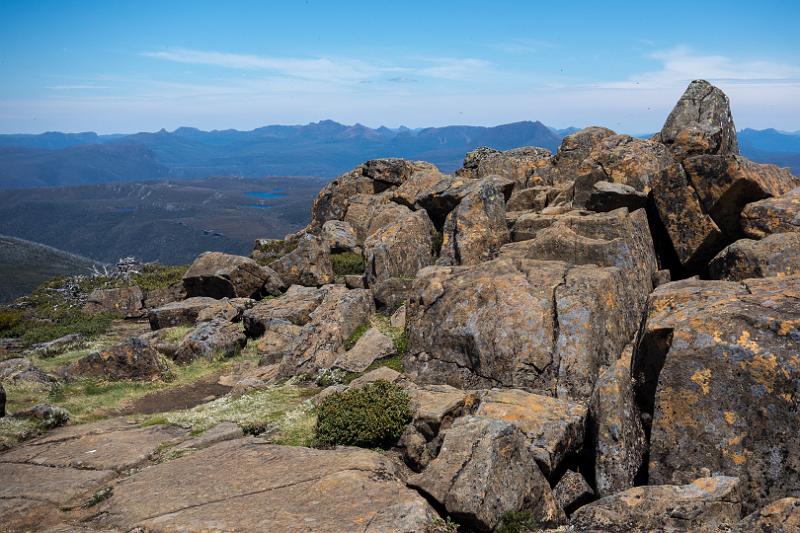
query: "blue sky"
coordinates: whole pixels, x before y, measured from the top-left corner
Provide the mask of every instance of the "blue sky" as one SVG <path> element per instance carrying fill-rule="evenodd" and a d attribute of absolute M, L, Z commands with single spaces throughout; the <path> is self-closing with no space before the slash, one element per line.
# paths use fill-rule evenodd
<path fill-rule="evenodd" d="M 306 1 L 278 2 L 218 1 L 0 1 L 0 132 L 82 131 L 131 132 L 193 126 L 205 129 L 249 129 L 271 123 L 294 124 L 329 118 L 346 123 L 414 127 L 459 124 L 491 125 L 520 120 L 538 120 L 557 127 L 597 124 L 632 133 L 656 131 L 690 79 L 703 77 L 722 87 L 730 95 L 737 127 L 800 129 L 800 3 L 792 1 L 755 3 L 731 1 L 605 2 L 446 2 Z"/>

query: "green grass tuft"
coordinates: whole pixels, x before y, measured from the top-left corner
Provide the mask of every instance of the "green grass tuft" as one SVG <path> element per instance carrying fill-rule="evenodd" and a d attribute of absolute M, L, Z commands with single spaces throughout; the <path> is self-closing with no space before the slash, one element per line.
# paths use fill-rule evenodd
<path fill-rule="evenodd" d="M 169 287 L 174 284 L 182 281 L 183 276 L 188 269 L 188 265 L 164 265 L 157 263 L 144 265 L 140 272 L 131 276 L 131 284 L 139 286 L 145 292 Z"/>
<path fill-rule="evenodd" d="M 330 259 L 334 274 L 338 276 L 363 274 L 365 270 L 364 260 L 361 254 L 359 254 L 352 252 L 342 252 L 340 253 L 331 254 Z"/>
<path fill-rule="evenodd" d="M 344 345 L 345 350 L 349 350 L 354 347 L 358 340 L 370 329 L 371 325 L 369 322 L 365 322 L 357 327 L 349 337 L 345 340 Z"/>
<path fill-rule="evenodd" d="M 495 529 L 495 533 L 523 533 L 529 531 L 536 531 L 541 529 L 530 511 L 510 511 L 503 516 L 500 523 Z"/>

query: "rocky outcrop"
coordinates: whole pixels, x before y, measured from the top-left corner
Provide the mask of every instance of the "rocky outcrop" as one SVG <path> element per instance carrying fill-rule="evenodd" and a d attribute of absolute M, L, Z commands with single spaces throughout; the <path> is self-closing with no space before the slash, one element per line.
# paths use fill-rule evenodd
<path fill-rule="evenodd" d="M 78 360 L 69 367 L 69 374 L 104 379 L 121 380 L 125 379 L 136 380 L 148 380 L 162 378 L 169 375 L 170 370 L 165 357 L 143 340 L 137 337 L 133 337 L 127 341 L 102 351 L 92 353 Z"/>
<path fill-rule="evenodd" d="M 594 491 L 581 474 L 571 470 L 567 470 L 553 489 L 553 493 L 556 500 L 565 513 L 570 514 L 576 509 L 589 502 L 594 498 Z"/>
<path fill-rule="evenodd" d="M 36 388 L 48 390 L 54 385 L 55 379 L 33 364 L 29 358 L 15 357 L 0 361 L 0 382 L 4 382 L 8 384 L 12 384 L 28 388 Z"/>
<path fill-rule="evenodd" d="M 493 179 L 484 179 L 475 183 L 454 210 L 448 214 L 444 224 L 442 245 L 438 264 L 447 265 L 472 265 L 492 259 L 499 253 L 501 246 L 510 241 L 510 235 L 505 220 L 505 197 Z"/>
<path fill-rule="evenodd" d="M 420 271 L 414 284 L 415 295 L 411 302 L 408 319 L 409 351 L 405 364 L 414 377 L 424 383 L 445 383 L 463 388 L 522 387 L 550 396 L 587 400 L 601 367 L 616 359 L 624 346 L 634 337 L 657 267 L 644 212 L 629 213 L 621 210 L 612 213 L 582 216 L 553 217 L 550 227 L 538 232 L 535 239 L 504 246 L 499 258 L 473 267 L 434 267 Z"/>
<path fill-rule="evenodd" d="M 358 237 L 354 228 L 347 222 L 335 220 L 329 220 L 322 227 L 322 238 L 327 244 L 331 253 L 354 251 L 358 245 Z"/>
<path fill-rule="evenodd" d="M 788 276 L 800 273 L 800 233 L 782 233 L 771 235 L 759 241 L 744 239 L 739 240 L 725 248 L 709 264 L 709 273 L 712 278 L 716 279 L 736 281 L 757 277 Z"/>
<path fill-rule="evenodd" d="M 792 497 L 781 499 L 769 504 L 741 520 L 734 529 L 743 533 L 750 532 L 789 533 L 795 531 L 800 531 L 800 499 Z"/>
<path fill-rule="evenodd" d="M 522 147 L 504 151 L 495 150 L 487 147 L 481 147 L 465 155 L 463 167 L 456 173 L 461 176 L 477 179 L 493 175 L 500 176 L 515 183 L 517 188 L 525 188 L 543 184 L 548 185 L 553 181 L 550 175 L 552 171 L 551 154 L 547 149 L 535 147 Z"/>
<path fill-rule="evenodd" d="M 218 300 L 208 297 L 193 297 L 185 300 L 171 303 L 155 309 L 151 309 L 148 313 L 149 324 L 153 330 L 182 325 L 193 325 L 200 319 L 208 320 L 215 317 L 221 317 L 231 320 L 240 314 L 239 310 L 227 300 Z"/>
<path fill-rule="evenodd" d="M 394 278 L 413 278 L 418 270 L 433 263 L 433 238 L 435 230 L 425 211 L 413 211 L 398 205 L 400 215 L 368 236 L 364 245 L 364 252 L 366 268 L 365 278 L 369 286 L 375 286 Z"/>
<path fill-rule="evenodd" d="M 526 440 L 522 432 L 509 423 L 485 418 L 464 417 L 457 420 L 447 431 L 439 454 L 422 473 L 408 481 L 441 505 L 460 522 L 480 531 L 491 531 L 507 512 L 529 510 L 537 523 L 543 526 L 558 525 L 564 521 L 564 516 L 553 496 L 549 485 L 526 448 Z"/>
<path fill-rule="evenodd" d="M 688 87 L 668 117 L 656 138 L 669 147 L 678 159 L 700 154 L 735 155 L 739 153 L 736 131 L 730 110 L 729 100 L 722 91 L 703 80 L 695 80 Z"/>
<path fill-rule="evenodd" d="M 244 347 L 246 343 L 246 337 L 236 324 L 226 320 L 216 319 L 200 324 L 192 331 L 184 337 L 175 351 L 174 360 L 179 363 L 187 363 L 199 358 L 212 359 L 216 357 L 231 357 Z"/>
<path fill-rule="evenodd" d="M 781 196 L 758 201 L 748 204 L 741 212 L 741 225 L 744 233 L 747 237 L 758 239 L 763 238 L 771 234 L 789 232 L 800 232 L 800 188 L 796 188 Z"/>
<path fill-rule="evenodd" d="M 144 306 L 143 304 L 144 296 L 140 288 L 136 285 L 129 287 L 125 287 L 106 289 L 96 289 L 91 292 L 82 310 L 87 313 L 108 313 L 119 317 L 128 318 L 135 318 L 143 316 L 144 312 Z"/>
<path fill-rule="evenodd" d="M 739 520 L 742 508 L 739 483 L 736 478 L 719 476 L 697 479 L 685 485 L 668 485 L 635 487 L 614 495 L 603 498 L 578 509 L 572 517 L 570 523 L 576 530 L 621 533 L 633 531 L 715 531 L 735 525 Z"/>
<path fill-rule="evenodd" d="M 643 465 L 647 451 L 647 443 L 639 409 L 635 401 L 634 392 L 634 384 L 630 372 L 633 347 L 628 344 L 619 359 L 601 371 L 589 404 L 589 436 L 590 445 L 593 450 L 594 475 L 596 491 L 599 496 L 607 496 L 633 487 L 638 473 Z"/>
<path fill-rule="evenodd" d="M 210 297 L 215 299 L 244 297 L 248 298 L 279 294 L 285 287 L 283 280 L 272 269 L 260 265 L 252 259 L 218 252 L 206 252 L 198 257 L 183 276 L 183 282 L 188 297 Z"/>
<path fill-rule="evenodd" d="M 797 340 L 800 336 L 800 307 L 797 296 L 800 286 L 800 276 L 744 280 L 740 282 L 685 280 L 660 286 L 650 297 L 647 315 L 633 361 L 633 375 L 637 382 L 637 395 L 644 410 L 652 413 L 649 468 L 650 484 L 680 484 L 711 472 L 740 477 L 745 507 L 749 510 L 800 490 L 800 440 L 793 428 L 796 421 L 796 386 L 800 376 L 797 354 Z"/>
<path fill-rule="evenodd" d="M 295 249 L 269 265 L 288 285 L 320 286 L 334 282 L 334 275 L 330 259 L 330 248 L 325 240 L 310 234 L 304 234 L 299 240 Z"/>

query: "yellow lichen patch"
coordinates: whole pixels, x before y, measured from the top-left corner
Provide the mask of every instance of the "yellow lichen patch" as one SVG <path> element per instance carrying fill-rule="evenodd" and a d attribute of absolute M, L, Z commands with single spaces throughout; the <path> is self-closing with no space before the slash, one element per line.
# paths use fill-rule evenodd
<path fill-rule="evenodd" d="M 775 382 L 777 377 L 778 363 L 777 357 L 773 354 L 769 354 L 766 356 L 756 354 L 751 361 L 744 361 L 739 364 L 742 368 L 748 370 L 753 380 L 764 387 L 769 392 L 773 392 Z"/>
<path fill-rule="evenodd" d="M 732 411 L 725 411 L 724 413 L 724 417 L 726 421 L 729 425 L 733 425 L 736 421 L 736 414 Z"/>
<path fill-rule="evenodd" d="M 727 441 L 728 446 L 736 446 L 740 445 L 744 437 L 743 433 L 742 435 L 738 435 L 734 437 L 733 437 Z"/>
<path fill-rule="evenodd" d="M 704 395 L 708 395 L 710 391 L 710 384 L 712 372 L 710 368 L 706 368 L 697 371 L 692 375 L 690 379 L 696 384 L 700 387 Z"/>
<path fill-rule="evenodd" d="M 785 321 L 781 321 L 778 327 L 778 335 L 785 336 L 792 332 L 793 330 L 800 329 L 800 320 L 787 320 Z"/>
<path fill-rule="evenodd" d="M 789 403 L 793 403 L 792 397 L 791 394 L 787 393 L 781 393 L 780 396 L 782 399 Z"/>
<path fill-rule="evenodd" d="M 718 478 L 714 477 L 704 477 L 692 481 L 692 485 L 708 493 L 712 493 L 719 489 L 720 482 L 722 481 Z"/>
<path fill-rule="evenodd" d="M 758 353 L 761 347 L 753 340 L 751 340 L 749 331 L 744 330 L 736 343 L 754 353 Z"/>
<path fill-rule="evenodd" d="M 697 411 L 694 407 L 701 398 L 695 393 L 687 390 L 676 391 L 670 387 L 665 387 L 661 392 L 658 403 L 658 410 L 660 414 L 660 419 L 653 423 L 671 435 L 671 439 L 680 438 L 675 432 L 682 434 L 688 429 L 695 431 L 702 431 L 703 427 L 696 417 Z"/>
<path fill-rule="evenodd" d="M 732 451 L 728 449 L 723 449 L 723 455 L 737 465 L 743 465 L 746 461 L 746 457 L 745 453 L 739 453 Z"/>

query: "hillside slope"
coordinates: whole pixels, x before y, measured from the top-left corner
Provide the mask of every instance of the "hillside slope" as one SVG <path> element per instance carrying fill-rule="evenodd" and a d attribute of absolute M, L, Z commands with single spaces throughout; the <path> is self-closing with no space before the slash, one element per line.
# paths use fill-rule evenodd
<path fill-rule="evenodd" d="M 92 266 L 103 264 L 97 261 L 38 243 L 17 238 L 0 235 L 0 302 L 7 302 L 21 295 L 28 293 L 44 281 L 57 276 L 87 273 Z"/>

